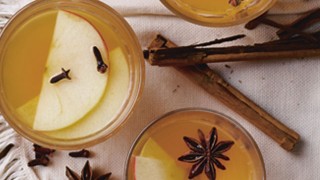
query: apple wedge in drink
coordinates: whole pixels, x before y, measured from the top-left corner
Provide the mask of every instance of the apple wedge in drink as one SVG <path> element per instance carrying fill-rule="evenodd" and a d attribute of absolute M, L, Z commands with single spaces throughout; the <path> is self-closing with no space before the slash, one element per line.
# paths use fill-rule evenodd
<path fill-rule="evenodd" d="M 98 106 L 93 109 L 84 117 L 75 123 L 63 129 L 51 131 L 44 131 L 45 134 L 55 138 L 72 139 L 87 136 L 96 132 L 100 130 L 109 124 L 121 108 L 122 104 L 124 100 L 128 95 L 129 73 L 128 65 L 126 63 L 126 58 L 124 53 L 120 48 L 116 48 L 111 50 L 109 54 L 109 60 L 110 66 L 108 79 L 108 83 L 105 91 L 100 101 Z M 33 124 L 39 98 L 39 95 L 24 104 L 17 109 L 17 113 L 24 119 L 25 119 L 27 124 Z"/>
<path fill-rule="evenodd" d="M 114 120 L 117 115 L 121 109 L 125 101 L 129 94 L 128 91 L 130 80 L 130 72 L 129 67 L 126 60 L 126 55 L 121 48 L 118 47 L 110 50 L 109 56 L 109 60 L 110 66 L 108 78 L 108 83 L 102 98 L 98 103 L 100 104 L 93 109 L 84 117 L 80 120 L 74 124 L 66 128 L 60 130 L 44 132 L 47 135 L 51 137 L 63 139 L 72 139 L 87 136 L 97 132 L 108 126 L 112 128 L 117 124 Z"/>
<path fill-rule="evenodd" d="M 87 21 L 81 17 L 69 12 L 62 11 L 58 11 L 56 23 L 48 57 L 43 77 L 41 92 L 39 96 L 34 98 L 18 109 L 17 112 L 26 118 L 28 122 L 33 122 L 33 129 L 43 131 L 51 131 L 65 128 L 75 123 L 82 118 L 98 104 L 105 91 L 108 77 L 108 71 L 105 73 L 100 73 L 97 69 L 97 60 L 94 51 L 94 46 L 99 51 L 104 63 L 109 64 L 107 57 L 107 48 L 102 38 L 95 28 Z M 68 72 L 69 79 L 60 78 L 59 81 L 53 82 L 53 79 L 63 75 L 62 69 Z"/>
<path fill-rule="evenodd" d="M 129 23 L 111 7 L 101 1 L 71 0 L 56 1 L 34 1 L 17 13 L 11 21 L 7 23 L 1 36 L 0 50 L 1 54 L 0 60 L 1 66 L 1 111 L 5 119 L 16 132 L 27 139 L 44 147 L 63 150 L 76 150 L 90 147 L 113 137 L 125 124 L 133 113 L 142 95 L 145 78 L 145 65 L 141 48 L 139 41 Z"/>
<path fill-rule="evenodd" d="M 135 156 L 135 180 L 170 180 L 173 178 L 169 178 L 167 172 L 169 170 L 164 162 L 160 160 L 152 158 L 149 158 L 137 156 L 136 158 Z"/>
<path fill-rule="evenodd" d="M 36 130 L 42 131 L 46 135 L 60 139 L 74 139 L 88 136 L 97 132 L 108 126 L 113 126 L 113 120 L 121 109 L 125 100 L 128 96 L 128 91 L 130 80 L 130 71 L 127 62 L 127 57 L 123 49 L 119 46 L 113 46 L 107 51 L 102 39 L 98 42 L 99 33 L 95 32 L 96 36 L 90 38 L 85 45 L 77 40 L 72 40 L 79 38 L 79 33 L 71 38 L 61 32 L 65 27 L 60 23 L 72 25 L 72 21 L 79 21 L 83 23 L 83 26 L 92 25 L 81 17 L 68 12 L 59 11 L 54 35 L 60 34 L 69 40 L 68 44 L 77 57 L 70 62 L 65 60 L 57 61 L 62 64 L 71 66 L 63 66 L 65 70 L 71 69 L 69 73 L 71 80 L 65 79 L 53 84 L 49 83 L 52 77 L 56 77 L 55 71 L 51 70 L 53 74 L 49 74 L 48 69 L 54 68 L 58 70 L 57 74 L 61 73 L 61 67 L 54 62 L 54 57 L 64 51 L 58 48 L 56 41 L 52 41 L 52 44 L 44 75 L 45 80 L 42 83 L 42 89 L 40 95 L 32 98 L 16 109 L 18 113 L 25 122 Z M 93 48 L 94 46 L 98 47 L 104 61 L 108 66 L 107 72 L 103 73 L 98 72 L 97 67 L 97 62 Z M 46 118 L 51 112 L 52 117 Z M 74 30 L 69 29 L 69 33 L 77 34 L 70 32 Z M 96 30 L 92 26 L 90 30 Z M 75 50 L 76 46 L 82 46 Z M 80 32 L 83 33 L 84 26 Z M 59 25 L 62 29 L 58 30 Z M 74 61 L 83 61 L 81 62 L 72 62 Z M 61 97 L 64 100 L 60 101 Z M 78 79 L 83 78 L 83 80 Z"/>
<path fill-rule="evenodd" d="M 169 155 L 160 145 L 151 138 L 150 138 L 143 147 L 139 156 L 135 156 L 134 159 L 135 165 L 134 163 L 135 179 L 138 180 L 181 180 L 186 179 L 187 175 L 184 171 L 184 168 L 178 167 L 176 163 L 174 158 Z"/>
<path fill-rule="evenodd" d="M 36 111 L 33 127 L 35 130 L 46 131 L 50 131 L 65 128 L 75 123 L 83 117 L 98 104 L 105 90 L 107 82 L 107 77 L 108 73 L 99 73 L 97 70 L 97 60 L 93 51 L 93 47 L 97 47 L 99 50 L 105 63 L 108 63 L 107 56 L 106 47 L 103 40 L 97 31 L 89 22 L 77 15 L 63 11 L 59 11 L 57 17 L 54 33 L 48 58 L 43 78 L 42 86 Z M 63 79 L 55 83 L 50 82 L 51 79 L 60 75 L 62 67 L 66 70 L 70 70 L 69 75 L 71 80 Z"/>

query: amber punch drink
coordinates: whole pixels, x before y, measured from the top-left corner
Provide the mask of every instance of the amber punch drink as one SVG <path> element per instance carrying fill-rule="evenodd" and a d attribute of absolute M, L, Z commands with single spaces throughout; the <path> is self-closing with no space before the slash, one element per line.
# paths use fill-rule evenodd
<path fill-rule="evenodd" d="M 182 109 L 167 114 L 158 119 L 148 126 L 139 136 L 131 149 L 127 162 L 126 178 L 129 180 L 183 180 L 187 179 L 204 180 L 208 179 L 225 180 L 261 180 L 265 179 L 265 173 L 263 161 L 257 146 L 249 134 L 236 123 L 225 116 L 216 112 L 204 109 Z"/>
<path fill-rule="evenodd" d="M 144 65 L 140 46 L 133 32 L 124 19 L 108 6 L 98 1 L 79 0 L 75 1 L 63 0 L 54 0 L 50 1 L 35 1 L 16 14 L 4 29 L 0 40 L 1 90 L 0 99 L 1 111 L 10 125 L 27 138 L 37 143 L 47 146 L 64 149 L 74 149 L 95 144 L 107 138 L 126 120 L 140 94 L 144 76 Z"/>
<path fill-rule="evenodd" d="M 262 14 L 272 7 L 276 0 L 161 0 L 162 3 L 174 13 L 191 22 L 202 25 L 219 27 L 220 26 L 229 26 L 239 24 L 250 20 Z"/>

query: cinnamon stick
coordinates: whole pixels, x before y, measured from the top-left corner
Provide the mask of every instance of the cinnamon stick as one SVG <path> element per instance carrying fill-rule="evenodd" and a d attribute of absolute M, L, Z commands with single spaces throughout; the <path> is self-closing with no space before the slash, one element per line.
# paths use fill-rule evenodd
<path fill-rule="evenodd" d="M 242 46 L 219 47 L 211 48 L 186 47 L 156 48 L 152 48 L 145 52 L 144 53 L 148 60 L 151 65 L 166 66 L 181 66 L 198 64 L 209 63 L 221 62 L 244 61 L 254 61 L 287 58 L 287 59 L 292 58 L 307 57 L 320 56 L 320 36 L 320 32 L 313 34 L 319 41 L 314 43 L 306 42 L 305 38 L 296 38 L 285 40 L 278 40 L 272 41 L 265 43 L 252 45 Z"/>
<path fill-rule="evenodd" d="M 260 24 L 263 24 L 271 26 L 290 33 L 293 35 L 297 35 L 301 36 L 306 39 L 310 42 L 317 42 L 318 40 L 317 38 L 312 35 L 305 32 L 299 28 L 294 28 L 290 26 L 283 25 L 279 23 L 267 18 L 266 13 L 252 20 L 245 25 L 245 28 L 251 30 L 255 28 Z"/>
<path fill-rule="evenodd" d="M 199 85 L 210 94 L 228 107 L 236 112 L 240 115 L 245 119 L 254 125 L 278 143 L 283 148 L 288 151 L 291 151 L 299 140 L 300 140 L 300 136 L 294 131 L 286 126 L 276 119 L 270 115 L 248 98 L 235 88 L 233 87 L 224 80 L 219 75 L 209 68 L 205 63 L 201 65 L 188 66 L 180 67 L 174 67 L 185 75 L 191 80 L 195 83 Z M 155 40 L 154 39 L 149 47 L 150 49 L 154 48 L 175 47 L 177 46 L 169 40 L 160 35 L 158 35 Z"/>
<path fill-rule="evenodd" d="M 316 9 L 311 11 L 302 16 L 296 20 L 287 27 L 290 27 L 295 29 L 299 29 L 301 31 L 308 29 L 317 23 L 319 23 L 320 21 L 320 8 L 318 8 Z M 288 31 L 284 29 L 279 29 L 281 30 L 277 31 L 277 35 L 278 35 L 280 39 L 286 39 L 290 38 L 296 34 L 293 32 Z"/>
<path fill-rule="evenodd" d="M 320 56 L 320 44 L 308 44 L 296 46 L 291 44 L 283 45 L 276 45 L 274 44 L 270 46 L 262 46 L 258 47 L 250 46 L 237 46 L 229 47 L 215 48 L 211 49 L 187 50 L 183 52 L 176 52 L 175 48 L 168 51 L 164 49 L 153 50 L 153 49 L 149 51 L 150 53 L 148 61 L 151 65 L 166 66 L 181 66 L 197 64 L 210 63 L 226 62 L 247 61 L 263 61 L 275 59 L 282 59 L 311 57 Z"/>

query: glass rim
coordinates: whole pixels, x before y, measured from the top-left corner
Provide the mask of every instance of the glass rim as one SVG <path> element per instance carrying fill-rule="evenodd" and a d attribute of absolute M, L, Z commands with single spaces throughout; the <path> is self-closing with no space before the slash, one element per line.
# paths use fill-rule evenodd
<path fill-rule="evenodd" d="M 213 20 L 213 18 L 206 18 L 205 17 L 206 21 L 199 20 L 195 18 L 189 16 L 183 13 L 184 10 L 180 12 L 181 11 L 171 5 L 167 1 L 169 0 L 160 0 L 163 5 L 173 13 L 184 20 L 185 20 L 191 23 L 203 26 L 210 27 L 217 27 L 215 28 L 222 27 L 228 27 L 243 24 L 241 23 L 249 22 L 249 21 L 258 17 L 268 11 L 277 1 L 278 0 L 269 0 L 270 2 L 265 5 L 262 9 L 262 10 L 256 12 L 251 15 L 235 20 L 231 21 L 221 22 L 221 19 L 222 18 Z M 259 1 L 261 0 L 257 0 Z"/>
<path fill-rule="evenodd" d="M 152 127 L 160 121 L 165 120 L 165 118 L 178 113 L 190 112 L 194 112 L 207 113 L 217 115 L 221 117 L 226 121 L 234 125 L 244 134 L 246 139 L 250 142 L 255 150 L 256 154 L 261 165 L 263 180 L 267 179 L 266 178 L 266 172 L 264 160 L 259 147 L 254 139 L 250 133 L 241 125 L 234 119 L 218 111 L 209 109 L 208 108 L 194 107 L 188 107 L 186 108 L 182 108 L 167 112 L 164 114 L 157 117 L 149 123 L 140 131 L 138 135 L 134 140 L 130 148 L 126 158 L 125 165 L 124 170 L 125 168 L 124 175 L 125 179 L 127 179 L 129 175 L 129 171 L 128 173 L 130 163 L 129 163 L 133 152 L 139 142 L 145 133 Z"/>
<path fill-rule="evenodd" d="M 128 85 L 127 95 L 123 100 L 120 107 L 110 123 L 113 129 L 108 130 L 109 125 L 91 134 L 78 138 L 74 138 L 65 140 L 60 138 L 51 137 L 46 134 L 44 139 L 41 135 L 35 135 L 37 131 L 29 132 L 31 130 L 23 130 L 25 129 L 21 123 L 17 122 L 19 120 L 13 120 L 13 116 L 8 103 L 4 100 L 3 93 L 0 102 L 0 113 L 11 127 L 19 134 L 30 141 L 50 148 L 54 148 L 64 150 L 70 150 L 79 149 L 92 146 L 102 142 L 106 140 L 119 131 L 129 118 L 141 97 L 145 81 L 145 67 L 141 47 L 137 38 L 133 30 L 126 20 L 116 11 L 105 3 L 98 1 L 93 1 L 79 0 L 75 1 L 63 0 L 54 0 L 50 1 L 34 1 L 21 8 L 11 17 L 3 28 L 0 34 L 0 41 L 4 41 L 3 37 L 9 27 L 16 21 L 23 21 L 15 19 L 22 18 L 21 16 L 29 10 L 39 12 L 43 10 L 45 5 L 57 5 L 54 7 L 60 7 L 59 4 L 65 2 L 71 4 L 81 3 L 96 9 L 102 9 L 105 13 L 109 13 L 114 18 L 119 21 L 127 36 L 131 38 L 132 49 L 136 51 L 134 55 L 136 60 L 129 67 L 130 81 Z M 0 46 L 6 46 L 7 38 L 5 42 L 1 42 Z M 16 31 L 14 30 L 6 35 L 9 36 Z M 15 28 L 22 26 L 19 24 L 14 26 Z M 45 140 L 46 138 L 50 138 L 49 140 Z"/>

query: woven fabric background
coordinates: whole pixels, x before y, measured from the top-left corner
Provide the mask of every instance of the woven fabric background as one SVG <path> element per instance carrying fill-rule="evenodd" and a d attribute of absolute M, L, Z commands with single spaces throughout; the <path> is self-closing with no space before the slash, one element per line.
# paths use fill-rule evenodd
<path fill-rule="evenodd" d="M 319 58 L 305 58 L 301 59 L 280 60 L 276 59 L 264 62 L 253 62 L 223 63 L 211 65 L 213 69 L 220 73 L 229 83 L 237 88 L 272 115 L 291 128 L 297 131 L 302 136 L 302 141 L 295 152 L 288 153 L 256 128 L 216 100 L 199 87 L 193 84 L 181 74 L 172 68 L 152 67 L 146 63 L 146 81 L 142 98 L 136 109 L 126 125 L 117 134 L 107 141 L 89 149 L 94 152 L 94 156 L 91 160 L 91 165 L 102 172 L 112 171 L 114 179 L 124 179 L 125 160 L 130 147 L 135 138 L 146 125 L 156 118 L 165 113 L 179 108 L 192 107 L 203 107 L 219 111 L 237 120 L 255 139 L 263 155 L 268 180 L 315 180 L 320 178 L 320 146 L 319 142 L 320 138 L 320 120 L 320 63 Z M 265 26 L 261 26 L 253 31 L 244 30 L 243 25 L 227 28 L 211 28 L 194 25 L 176 17 L 163 6 L 159 1 L 141 0 L 102 0 L 122 14 L 133 28 L 143 48 L 147 46 L 157 33 L 161 33 L 180 45 L 186 45 L 242 33 L 246 33 L 247 37 L 239 41 L 225 44 L 249 44 L 271 40 L 276 38 L 275 33 L 276 29 Z M 21 179 L 44 179 L 48 180 L 65 179 L 65 164 L 75 170 L 80 171 L 86 160 L 82 159 L 72 159 L 68 157 L 67 152 L 59 151 L 54 154 L 49 167 L 38 167 L 31 169 L 26 166 L 26 162 L 33 158 L 32 144 L 19 136 L 14 134 L 14 141 L 20 142 L 10 154 L 19 153 L 22 174 Z M 273 18 L 284 23 L 290 22 L 301 13 L 311 9 L 320 7 L 320 0 L 280 0 L 270 12 L 274 14 Z M 4 24 L 6 19 L 30 0 L 0 0 L 0 25 Z M 5 178 L 1 166 L 6 161 L 0 161 L 0 180 Z M 0 131 L 0 140 L 4 132 Z M 225 68 L 226 63 L 232 68 Z M 0 125 L 7 126 L 4 122 Z"/>

